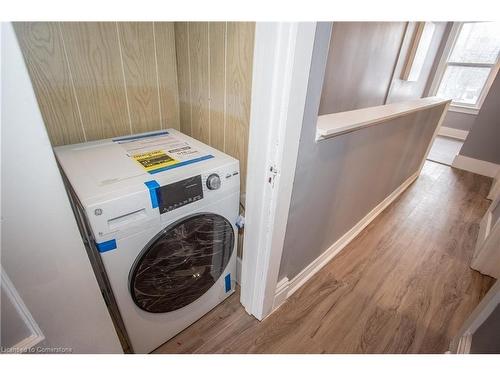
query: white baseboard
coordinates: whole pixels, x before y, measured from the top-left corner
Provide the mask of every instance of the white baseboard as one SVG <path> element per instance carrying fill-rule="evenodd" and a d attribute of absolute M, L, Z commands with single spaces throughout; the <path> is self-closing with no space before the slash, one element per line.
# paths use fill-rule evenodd
<path fill-rule="evenodd" d="M 472 335 L 470 334 L 465 334 L 464 336 L 460 337 L 459 342 L 458 340 L 457 350 L 455 354 L 470 354 L 471 345 L 472 341 Z"/>
<path fill-rule="evenodd" d="M 496 178 L 495 178 L 493 182 L 488 195 L 487 198 L 488 199 L 493 201 L 494 200 L 500 195 L 500 180 Z"/>
<path fill-rule="evenodd" d="M 236 262 L 236 283 L 239 285 L 241 285 L 241 277 L 242 263 L 242 259 L 239 257 L 237 257 Z"/>
<path fill-rule="evenodd" d="M 489 177 L 495 177 L 499 173 L 500 169 L 500 165 L 493 163 L 477 159 L 472 158 L 458 154 L 455 158 L 452 164 L 452 167 L 468 171 L 474 173 Z"/>
<path fill-rule="evenodd" d="M 303 270 L 291 280 L 285 277 L 279 281 L 276 288 L 273 306 L 273 310 L 277 308 L 288 298 L 314 275 L 344 248 L 371 222 L 388 206 L 418 177 L 420 171 L 417 171 L 380 203 L 353 227 Z"/>
<path fill-rule="evenodd" d="M 283 302 L 285 302 L 289 295 L 289 291 L 290 283 L 288 278 L 286 277 L 285 277 L 279 281 L 276 287 L 275 295 L 273 303 L 273 310 L 277 309 Z"/>
<path fill-rule="evenodd" d="M 499 196 L 500 196 L 500 169 L 499 169 L 496 176 L 495 176 L 489 193 L 487 197 L 487 199 L 494 200 Z"/>
<path fill-rule="evenodd" d="M 453 128 L 449 127 L 440 127 L 438 133 L 438 135 L 456 139 L 464 141 L 466 139 L 469 133 L 468 131 Z"/>

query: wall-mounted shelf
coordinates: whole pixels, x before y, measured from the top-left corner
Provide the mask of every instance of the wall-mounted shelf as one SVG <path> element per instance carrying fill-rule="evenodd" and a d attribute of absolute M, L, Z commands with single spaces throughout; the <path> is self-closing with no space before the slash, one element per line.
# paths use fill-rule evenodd
<path fill-rule="evenodd" d="M 409 113 L 419 111 L 433 107 L 438 106 L 450 101 L 437 97 L 428 97 L 415 100 L 401 102 L 355 110 L 336 113 L 318 116 L 316 136 L 317 141 L 325 139 L 379 124 L 387 121 L 393 118 L 399 117 Z"/>

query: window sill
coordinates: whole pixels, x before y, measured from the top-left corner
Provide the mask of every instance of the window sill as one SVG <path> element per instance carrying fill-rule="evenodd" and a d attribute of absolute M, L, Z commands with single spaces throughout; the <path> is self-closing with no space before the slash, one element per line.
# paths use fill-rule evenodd
<path fill-rule="evenodd" d="M 455 112 L 468 114 L 472 115 L 476 115 L 478 114 L 480 109 L 478 108 L 474 108 L 462 106 L 458 105 L 450 104 L 449 109 L 449 111 Z"/>
<path fill-rule="evenodd" d="M 316 141 L 318 141 L 379 124 L 398 117 L 414 112 L 441 105 L 451 101 L 436 97 L 429 97 L 420 99 L 360 109 L 318 116 L 316 134 Z"/>

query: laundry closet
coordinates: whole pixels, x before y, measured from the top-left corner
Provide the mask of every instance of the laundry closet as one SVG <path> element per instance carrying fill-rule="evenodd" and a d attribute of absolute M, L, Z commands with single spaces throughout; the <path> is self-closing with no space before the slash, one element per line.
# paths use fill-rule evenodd
<path fill-rule="evenodd" d="M 242 230 L 237 227 L 238 215 L 244 213 L 254 34 L 254 23 L 208 22 L 75 22 L 43 22 L 39 23 L 15 23 L 14 27 L 29 73 L 49 138 L 54 149 L 93 268 L 125 351 L 149 352 L 195 321 L 234 291 L 238 274 L 237 265 L 241 265 Z"/>

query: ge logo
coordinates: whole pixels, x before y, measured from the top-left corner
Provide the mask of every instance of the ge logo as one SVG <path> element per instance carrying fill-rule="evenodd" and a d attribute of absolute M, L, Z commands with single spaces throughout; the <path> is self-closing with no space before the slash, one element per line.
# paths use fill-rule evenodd
<path fill-rule="evenodd" d="M 94 213 L 96 216 L 100 216 L 103 212 L 103 210 L 99 208 L 95 209 Z"/>

